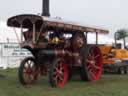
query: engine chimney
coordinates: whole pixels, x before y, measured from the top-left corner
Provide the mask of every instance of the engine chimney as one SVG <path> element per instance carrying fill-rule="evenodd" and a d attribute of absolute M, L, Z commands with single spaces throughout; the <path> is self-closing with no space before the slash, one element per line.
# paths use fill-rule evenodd
<path fill-rule="evenodd" d="M 43 16 L 48 16 L 49 17 L 50 16 L 49 9 L 49 0 L 42 0 L 42 4 L 43 2 L 42 7 L 42 12 L 43 10 L 42 15 Z"/>

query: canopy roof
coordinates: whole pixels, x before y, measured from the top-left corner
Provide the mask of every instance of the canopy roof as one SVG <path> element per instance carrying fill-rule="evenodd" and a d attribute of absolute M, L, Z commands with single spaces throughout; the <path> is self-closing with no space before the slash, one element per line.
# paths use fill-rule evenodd
<path fill-rule="evenodd" d="M 7 24 L 8 26 L 13 27 L 21 27 L 21 24 L 23 28 L 30 28 L 34 25 L 31 24 L 35 24 L 38 29 L 39 26 L 39 29 L 42 25 L 46 25 L 43 27 L 45 27 L 50 30 L 61 29 L 59 30 L 69 31 L 73 32 L 72 31 L 89 32 L 95 32 L 103 34 L 107 34 L 109 31 L 105 29 L 96 28 L 94 27 L 90 27 L 78 24 L 71 22 L 65 21 L 61 19 L 46 17 L 37 15 L 29 14 L 22 14 L 24 15 L 20 15 L 14 16 L 8 19 Z"/>

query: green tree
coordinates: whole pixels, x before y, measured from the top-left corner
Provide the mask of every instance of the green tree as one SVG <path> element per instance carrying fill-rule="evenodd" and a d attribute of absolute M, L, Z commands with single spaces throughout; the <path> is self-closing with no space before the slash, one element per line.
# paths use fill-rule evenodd
<path fill-rule="evenodd" d="M 119 29 L 121 30 L 117 30 L 117 32 L 115 34 L 115 39 L 117 40 L 119 40 L 123 39 L 124 44 L 124 48 L 126 48 L 126 40 L 125 39 L 128 35 L 128 30 L 126 29 Z"/>

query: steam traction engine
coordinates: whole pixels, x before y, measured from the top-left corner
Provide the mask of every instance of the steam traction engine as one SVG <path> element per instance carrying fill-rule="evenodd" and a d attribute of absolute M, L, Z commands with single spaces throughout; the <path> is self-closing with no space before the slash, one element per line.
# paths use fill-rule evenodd
<path fill-rule="evenodd" d="M 53 87 L 63 87 L 67 81 L 73 74 L 74 71 L 79 71 L 80 76 L 82 80 L 89 81 L 94 81 L 99 79 L 101 75 L 102 69 L 102 56 L 99 48 L 95 45 L 88 45 L 87 42 L 87 33 L 90 32 L 95 32 L 96 34 L 101 33 L 105 34 L 109 32 L 106 30 L 89 27 L 84 26 L 77 24 L 64 21 L 60 19 L 56 19 L 43 16 L 34 15 L 28 14 L 24 14 L 26 15 L 20 15 L 12 17 L 8 19 L 7 25 L 11 27 L 16 27 L 21 28 L 21 42 L 20 44 L 22 48 L 25 48 L 29 50 L 33 55 L 33 57 L 28 57 L 23 60 L 20 65 L 19 70 L 19 79 L 20 81 L 23 85 L 30 84 L 37 80 L 39 75 L 44 75 L 48 74 L 49 76 L 50 85 Z"/>

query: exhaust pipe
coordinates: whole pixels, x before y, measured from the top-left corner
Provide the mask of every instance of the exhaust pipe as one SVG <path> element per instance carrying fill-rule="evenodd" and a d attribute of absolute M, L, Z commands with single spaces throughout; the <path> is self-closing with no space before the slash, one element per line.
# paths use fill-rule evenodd
<path fill-rule="evenodd" d="M 42 16 L 45 16 L 49 17 L 50 16 L 49 9 L 49 0 L 42 0 Z"/>

